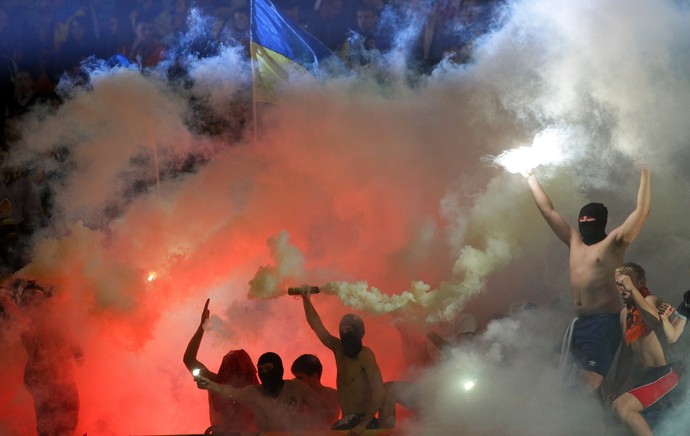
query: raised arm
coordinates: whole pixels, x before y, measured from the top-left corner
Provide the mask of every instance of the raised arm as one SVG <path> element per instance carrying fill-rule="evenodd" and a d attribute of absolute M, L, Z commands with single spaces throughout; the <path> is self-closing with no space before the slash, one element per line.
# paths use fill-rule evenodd
<path fill-rule="evenodd" d="M 551 200 L 542 188 L 534 175 L 530 173 L 526 175 L 528 184 L 535 202 L 539 210 L 546 221 L 558 238 L 567 245 L 570 246 L 572 236 L 575 230 L 554 207 Z"/>
<path fill-rule="evenodd" d="M 309 325 L 316 334 L 320 341 L 331 350 L 335 351 L 336 347 L 339 342 L 339 339 L 329 333 L 323 324 L 321 319 L 310 300 L 310 294 L 305 292 L 302 295 L 304 309 L 307 321 Z"/>
<path fill-rule="evenodd" d="M 366 374 L 368 380 L 372 391 L 371 400 L 364 416 L 358 425 L 352 429 L 351 434 L 358 435 L 365 430 L 369 423 L 382 406 L 385 395 L 385 390 L 381 373 L 373 352 L 368 348 L 362 348 L 357 358 Z"/>
<path fill-rule="evenodd" d="M 204 333 L 203 326 L 210 316 L 210 312 L 208 308 L 210 300 L 208 298 L 202 312 L 200 324 L 188 344 L 183 357 L 183 361 L 186 367 L 190 372 L 196 369 L 200 370 L 199 375 L 215 380 L 217 375 L 208 370 L 201 362 L 197 360 L 197 356 Z"/>
<path fill-rule="evenodd" d="M 611 232 L 615 238 L 628 244 L 632 243 L 639 235 L 649 215 L 651 207 L 651 177 L 649 169 L 643 168 L 640 173 L 640 183 L 637 196 L 637 204 L 635 209 L 628 217 L 623 224 Z"/>

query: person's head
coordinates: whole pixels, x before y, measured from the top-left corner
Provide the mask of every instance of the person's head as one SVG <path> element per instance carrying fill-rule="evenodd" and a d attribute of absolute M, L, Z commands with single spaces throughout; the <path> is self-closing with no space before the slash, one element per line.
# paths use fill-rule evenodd
<path fill-rule="evenodd" d="M 84 41 L 87 37 L 89 22 L 87 18 L 83 16 L 76 16 L 70 21 L 69 30 L 69 38 L 74 41 Z"/>
<path fill-rule="evenodd" d="M 322 374 L 323 368 L 321 363 L 317 356 L 310 354 L 303 354 L 294 361 L 291 367 L 291 371 L 295 378 L 308 384 L 320 383 L 320 379 Z"/>
<path fill-rule="evenodd" d="M 341 12 L 342 12 L 343 2 L 342 0 L 324 0 L 320 3 L 318 11 L 320 15 L 324 18 L 329 19 L 334 19 L 340 16 Z"/>
<path fill-rule="evenodd" d="M 248 31 L 250 25 L 249 12 L 249 8 L 242 8 L 233 12 L 233 21 L 234 27 L 237 31 L 242 32 Z"/>
<path fill-rule="evenodd" d="M 605 228 L 606 228 L 608 212 L 607 208 L 602 203 L 589 203 L 580 210 L 578 221 L 579 229 L 583 242 L 588 245 L 596 244 L 606 238 Z"/>
<path fill-rule="evenodd" d="M 256 374 L 256 369 L 248 354 L 244 349 L 238 350 L 230 350 L 223 358 L 217 373 L 218 377 L 217 382 L 221 384 L 225 384 L 240 389 L 250 385 L 254 385 L 259 384 Z M 214 409 L 219 411 L 222 410 L 227 400 L 216 395 L 211 395 L 211 404 Z"/>
<path fill-rule="evenodd" d="M 15 89 L 15 96 L 21 96 L 27 94 L 33 90 L 34 81 L 32 76 L 30 72 L 25 70 L 19 70 L 15 75 L 13 80 Z"/>
<path fill-rule="evenodd" d="M 156 35 L 155 24 L 155 19 L 149 14 L 141 14 L 136 17 L 135 23 L 134 30 L 137 40 L 144 41 L 150 41 L 154 39 Z"/>
<path fill-rule="evenodd" d="M 342 317 L 339 326 L 339 333 L 344 349 L 345 356 L 352 358 L 356 357 L 362 347 L 362 339 L 365 333 L 364 325 L 362 319 L 356 315 L 352 314 L 347 314 Z"/>
<path fill-rule="evenodd" d="M 357 23 L 358 27 L 362 33 L 367 34 L 373 34 L 376 28 L 378 17 L 378 13 L 377 9 L 371 6 L 367 5 L 360 5 L 357 9 Z"/>
<path fill-rule="evenodd" d="M 631 298 L 631 294 L 625 288 L 622 284 L 618 284 L 621 276 L 625 275 L 629 276 L 634 286 L 645 296 L 646 286 L 646 277 L 644 269 L 640 265 L 633 262 L 627 262 L 615 269 L 615 278 L 619 292 L 624 301 L 628 302 Z"/>
<path fill-rule="evenodd" d="M 284 16 L 288 17 L 296 23 L 300 22 L 300 6 L 298 0 L 277 0 L 273 2 L 278 8 Z"/>
<path fill-rule="evenodd" d="M 461 0 L 459 7 L 459 12 L 458 14 L 464 22 L 469 24 L 478 18 L 479 14 L 479 6 L 476 0 Z"/>
<path fill-rule="evenodd" d="M 218 383 L 231 385 L 236 388 L 242 388 L 251 385 L 258 384 L 257 371 L 248 354 L 244 349 L 230 350 L 223 358 L 220 366 L 218 370 Z"/>
<path fill-rule="evenodd" d="M 281 357 L 272 352 L 267 352 L 260 356 L 257 364 L 258 374 L 263 390 L 270 396 L 276 397 L 280 392 L 284 384 L 283 376 L 284 370 Z"/>

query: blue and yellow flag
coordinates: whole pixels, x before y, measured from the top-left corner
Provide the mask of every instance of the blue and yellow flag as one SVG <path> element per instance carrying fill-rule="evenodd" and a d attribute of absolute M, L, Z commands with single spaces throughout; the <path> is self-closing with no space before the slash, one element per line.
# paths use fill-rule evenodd
<path fill-rule="evenodd" d="M 253 66 L 253 78 L 254 98 L 255 102 L 275 102 L 277 87 L 288 79 L 290 72 L 295 71 L 314 72 L 320 61 L 331 56 L 332 52 L 316 38 L 291 20 L 283 16 L 269 0 L 253 0 L 251 14 L 250 49 Z"/>

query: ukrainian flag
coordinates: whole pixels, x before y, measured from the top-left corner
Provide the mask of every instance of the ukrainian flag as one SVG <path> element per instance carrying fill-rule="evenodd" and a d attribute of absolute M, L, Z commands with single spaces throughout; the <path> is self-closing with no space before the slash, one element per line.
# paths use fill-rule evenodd
<path fill-rule="evenodd" d="M 288 79 L 291 72 L 298 71 L 314 73 L 320 61 L 331 56 L 332 52 L 321 42 L 288 18 L 282 16 L 270 0 L 252 0 L 250 39 L 250 49 L 253 66 L 253 93 L 255 102 L 274 102 L 276 98 L 277 88 Z"/>

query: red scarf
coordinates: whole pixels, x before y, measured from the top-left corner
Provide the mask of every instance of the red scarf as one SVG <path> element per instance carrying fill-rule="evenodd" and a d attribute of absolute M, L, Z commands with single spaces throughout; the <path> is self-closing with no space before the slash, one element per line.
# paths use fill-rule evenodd
<path fill-rule="evenodd" d="M 625 336 L 626 342 L 629 346 L 633 342 L 651 333 L 651 331 L 645 322 L 638 308 L 632 303 L 626 303 L 627 314 L 626 319 L 626 329 Z M 643 286 L 639 291 L 643 298 L 645 298 L 650 295 L 649 290 Z"/>

